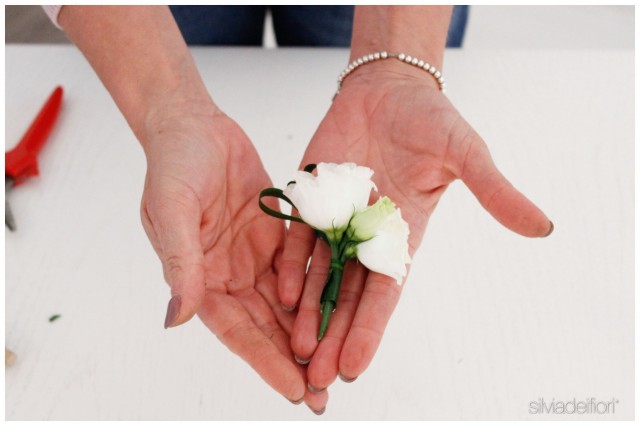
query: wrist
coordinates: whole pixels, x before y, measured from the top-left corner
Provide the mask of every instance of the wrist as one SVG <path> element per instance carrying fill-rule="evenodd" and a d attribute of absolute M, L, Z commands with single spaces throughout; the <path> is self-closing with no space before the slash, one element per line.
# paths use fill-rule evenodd
<path fill-rule="evenodd" d="M 210 124 L 217 118 L 224 114 L 208 95 L 185 90 L 175 90 L 156 102 L 147 109 L 141 119 L 139 129 L 133 130 L 141 144 L 146 151 L 151 141 L 161 134 L 185 128 L 196 127 L 203 122 Z"/>
<path fill-rule="evenodd" d="M 354 63 L 341 74 L 339 78 L 339 91 L 349 86 L 356 85 L 370 85 L 383 86 L 389 83 L 405 83 L 418 84 L 431 89 L 440 90 L 444 91 L 444 81 L 439 72 L 436 73 L 433 67 L 431 72 L 427 71 L 431 64 L 429 64 L 419 58 L 414 59 L 414 63 L 409 63 L 403 60 L 404 56 L 394 57 L 381 55 L 381 59 L 365 61 L 365 63 L 350 71 Z"/>
<path fill-rule="evenodd" d="M 351 47 L 351 60 L 373 52 L 386 51 L 392 53 L 403 53 L 417 57 L 441 69 L 443 61 L 444 51 L 452 7 L 448 6 L 357 6 L 354 18 L 354 28 Z"/>

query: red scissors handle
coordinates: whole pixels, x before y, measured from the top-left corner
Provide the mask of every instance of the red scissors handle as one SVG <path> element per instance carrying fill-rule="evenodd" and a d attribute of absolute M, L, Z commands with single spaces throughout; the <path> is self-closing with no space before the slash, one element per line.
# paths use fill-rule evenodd
<path fill-rule="evenodd" d="M 38 175 L 38 169 L 37 156 L 47 139 L 55 123 L 60 111 L 62 102 L 63 90 L 59 85 L 53 92 L 42 108 L 30 127 L 17 146 L 10 151 L 5 153 L 5 174 L 14 179 L 13 185 L 19 184 L 28 177 Z"/>

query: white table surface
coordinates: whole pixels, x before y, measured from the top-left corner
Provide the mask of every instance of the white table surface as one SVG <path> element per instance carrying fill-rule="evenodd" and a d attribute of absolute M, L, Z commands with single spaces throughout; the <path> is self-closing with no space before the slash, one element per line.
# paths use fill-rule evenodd
<path fill-rule="evenodd" d="M 330 401 L 323 419 L 631 419 L 634 414 L 634 94 L 634 51 L 447 51 L 444 69 L 451 99 L 486 140 L 501 170 L 554 220 L 556 230 L 549 239 L 524 239 L 504 229 L 489 216 L 460 181 L 451 185 L 433 216 L 399 304 L 372 365 L 354 384 L 337 381 L 330 389 Z M 162 329 L 169 291 L 163 280 L 160 264 L 143 231 L 137 214 L 146 165 L 143 153 L 111 99 L 80 53 L 72 47 L 10 46 L 6 50 L 6 150 L 16 144 L 51 91 L 58 83 L 65 87 L 64 111 L 40 158 L 41 175 L 8 194 L 19 231 L 6 234 L 5 345 L 17 353 L 17 363 L 5 371 L 6 419 L 317 419 L 304 405 L 294 406 L 270 389 L 244 362 L 228 351 L 197 319 L 175 330 Z M 240 123 L 255 144 L 276 186 L 285 185 L 332 98 L 335 78 L 347 61 L 347 50 L 199 49 L 192 49 L 207 85 L 218 104 Z M 593 398 L 606 401 L 616 398 L 615 415 L 529 415 L 529 402 L 539 398 L 565 400 Z M 52 314 L 62 315 L 56 322 L 47 321 Z"/>

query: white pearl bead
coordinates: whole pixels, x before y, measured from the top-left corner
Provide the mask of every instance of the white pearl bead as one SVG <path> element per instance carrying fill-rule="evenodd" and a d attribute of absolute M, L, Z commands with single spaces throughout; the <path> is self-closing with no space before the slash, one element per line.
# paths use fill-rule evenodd
<path fill-rule="evenodd" d="M 440 92 L 445 93 L 446 84 L 441 72 L 437 68 L 422 60 L 403 53 L 395 54 L 391 54 L 386 51 L 381 51 L 362 56 L 354 60 L 345 68 L 337 78 L 338 86 L 336 93 L 336 96 L 340 91 L 341 87 L 344 80 L 350 73 L 364 64 L 373 61 L 392 57 L 411 65 L 419 67 L 433 75 L 439 86 Z"/>

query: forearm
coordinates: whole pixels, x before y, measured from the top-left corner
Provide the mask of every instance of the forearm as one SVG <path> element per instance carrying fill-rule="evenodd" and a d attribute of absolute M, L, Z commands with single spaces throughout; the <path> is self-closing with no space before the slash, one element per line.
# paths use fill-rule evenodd
<path fill-rule="evenodd" d="M 356 6 L 351 47 L 351 61 L 367 54 L 384 51 L 391 53 L 404 53 L 421 59 L 441 70 L 448 29 L 452 10 L 452 6 Z M 418 79 L 435 88 L 439 87 L 436 81 L 417 68 L 403 64 L 395 60 L 385 60 L 367 64 L 354 72 L 361 77 L 379 77 L 400 76 Z M 347 85 L 357 79 L 349 77 Z"/>
<path fill-rule="evenodd" d="M 374 52 L 383 50 L 396 53 L 403 52 L 421 58 L 441 69 L 452 6 L 357 6 L 355 11 L 351 51 L 351 59 Z"/>
<path fill-rule="evenodd" d="M 59 23 L 69 37 L 84 54 L 110 93 L 136 135 L 144 146 L 146 138 L 146 123 L 155 111 L 171 103 L 192 107 L 196 105 L 213 108 L 213 104 L 200 77 L 193 59 L 167 6 L 64 6 L 60 12 Z"/>

